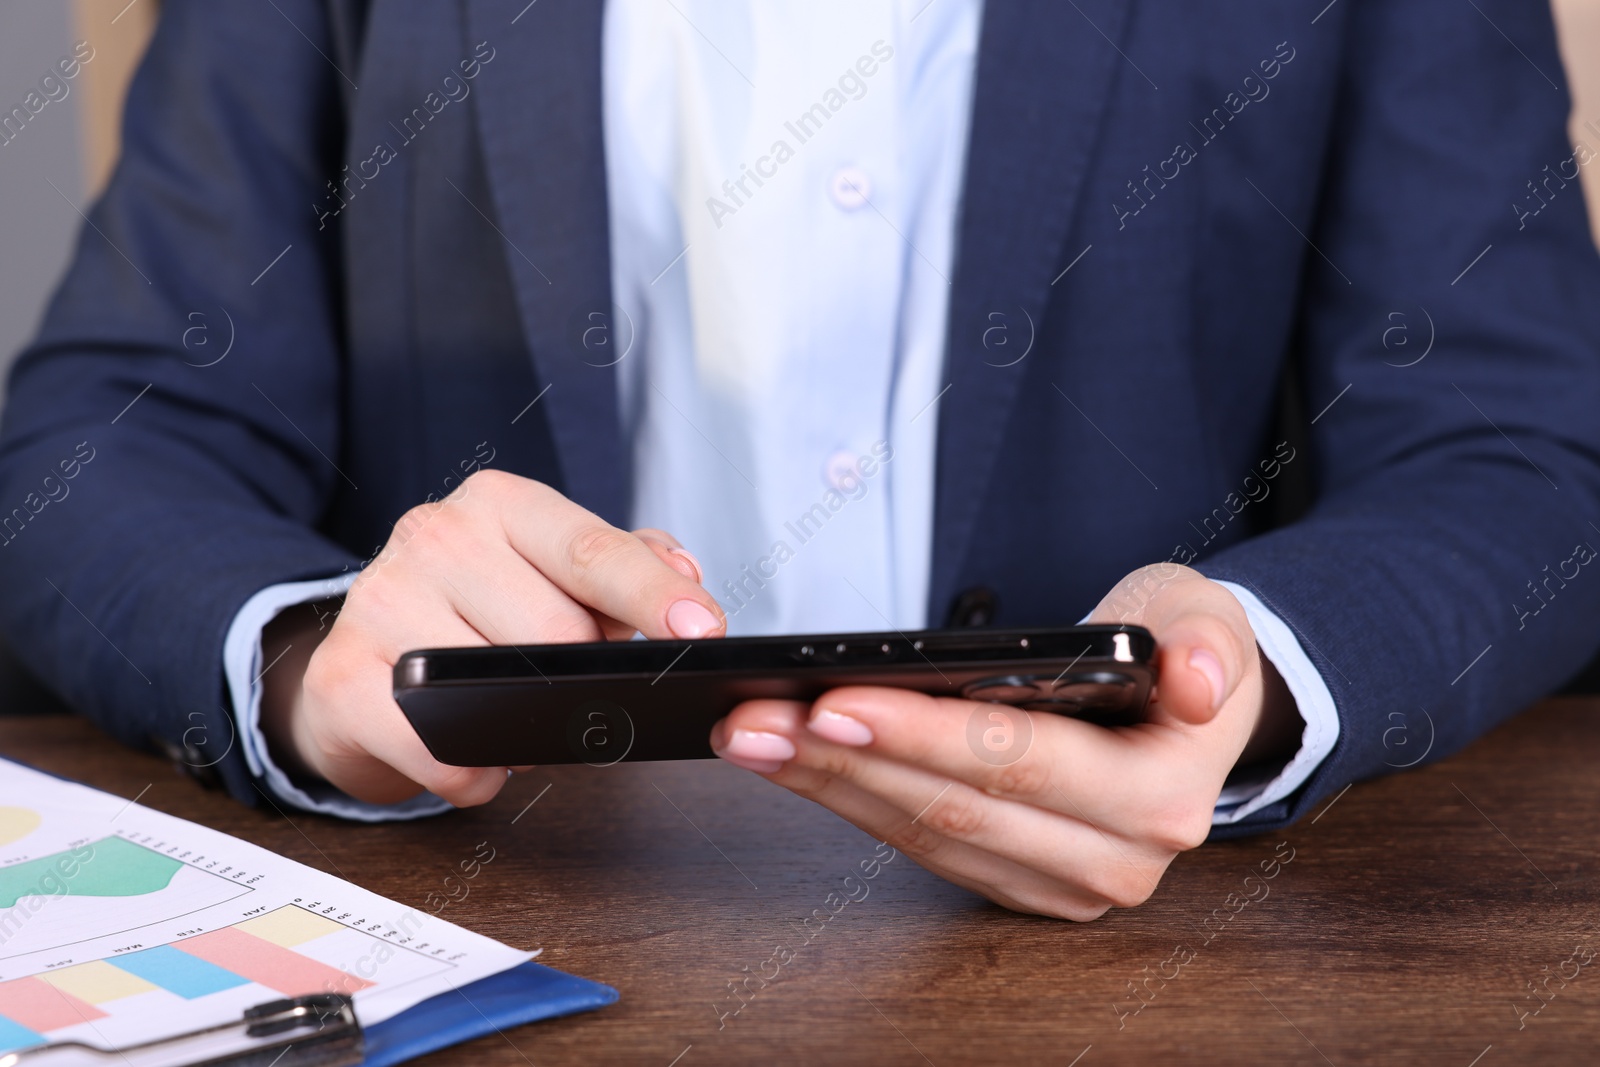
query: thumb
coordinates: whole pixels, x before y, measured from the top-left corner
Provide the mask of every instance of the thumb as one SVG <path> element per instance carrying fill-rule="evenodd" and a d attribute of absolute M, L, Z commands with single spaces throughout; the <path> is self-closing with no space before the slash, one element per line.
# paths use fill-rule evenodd
<path fill-rule="evenodd" d="M 1243 608 L 1228 590 L 1191 569 L 1168 563 L 1135 571 L 1104 599 L 1090 621 L 1139 625 L 1149 629 L 1157 642 L 1157 695 L 1152 709 L 1156 717 L 1197 726 L 1212 720 L 1245 681 L 1254 664 L 1255 641 Z M 1139 595 L 1130 597 L 1128 590 L 1137 590 Z"/>
<path fill-rule="evenodd" d="M 449 767 L 443 769 L 443 773 L 427 784 L 431 792 L 459 808 L 471 807 L 487 803 L 498 795 L 511 774 L 509 768 L 499 767 L 467 768 L 463 767 Z"/>
<path fill-rule="evenodd" d="M 1239 688 L 1248 667 L 1241 642 L 1230 625 L 1218 616 L 1200 611 L 1188 611 L 1151 629 L 1157 639 L 1158 703 L 1160 712 L 1183 723 L 1198 725 L 1211 721 Z"/>

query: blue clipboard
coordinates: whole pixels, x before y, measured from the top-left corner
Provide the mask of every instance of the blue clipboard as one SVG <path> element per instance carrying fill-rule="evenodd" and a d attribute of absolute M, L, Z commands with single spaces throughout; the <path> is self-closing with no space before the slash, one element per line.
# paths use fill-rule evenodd
<path fill-rule="evenodd" d="M 366 1067 L 388 1067 L 439 1049 L 538 1020 L 589 1011 L 618 1001 L 619 992 L 608 986 L 561 972 L 531 961 L 450 992 L 432 997 L 388 1020 L 366 1028 Z"/>

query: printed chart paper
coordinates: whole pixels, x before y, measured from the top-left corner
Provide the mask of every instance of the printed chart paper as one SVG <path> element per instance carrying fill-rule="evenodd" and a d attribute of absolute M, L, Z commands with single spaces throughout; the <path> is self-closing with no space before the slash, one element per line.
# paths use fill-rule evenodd
<path fill-rule="evenodd" d="M 239 1019 L 244 1009 L 282 998 L 330 991 L 352 994 L 361 1023 L 374 1025 L 424 1000 L 523 963 L 534 954 L 521 952 L 242 841 L 110 795 L 0 759 L 0 1053 L 45 1042 L 80 1041 L 109 1051 Z"/>

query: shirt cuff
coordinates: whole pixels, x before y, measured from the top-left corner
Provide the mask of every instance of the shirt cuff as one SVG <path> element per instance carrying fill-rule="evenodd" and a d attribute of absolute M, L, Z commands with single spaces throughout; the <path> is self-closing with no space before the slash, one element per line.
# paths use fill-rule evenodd
<path fill-rule="evenodd" d="M 326 579 L 278 584 L 262 590 L 250 598 L 237 613 L 226 635 L 223 652 L 225 677 L 245 757 L 250 770 L 277 799 L 304 810 L 358 821 L 377 822 L 418 818 L 452 810 L 451 804 L 429 792 L 393 805 L 370 804 L 352 798 L 327 783 L 302 782 L 297 784 L 273 761 L 260 726 L 261 678 L 273 664 L 262 664 L 262 631 L 278 614 L 288 607 L 344 595 L 353 583 L 358 572 L 350 572 Z"/>
<path fill-rule="evenodd" d="M 1238 823 L 1267 805 L 1285 799 L 1304 783 L 1335 747 L 1341 726 L 1332 694 L 1288 625 L 1276 614 L 1265 607 L 1255 594 L 1234 583 L 1224 581 L 1217 583 L 1230 590 L 1244 609 L 1262 654 L 1274 665 L 1286 684 L 1304 724 L 1299 751 L 1276 772 L 1269 767 L 1245 780 L 1234 778 L 1224 787 L 1213 814 L 1213 826 Z"/>

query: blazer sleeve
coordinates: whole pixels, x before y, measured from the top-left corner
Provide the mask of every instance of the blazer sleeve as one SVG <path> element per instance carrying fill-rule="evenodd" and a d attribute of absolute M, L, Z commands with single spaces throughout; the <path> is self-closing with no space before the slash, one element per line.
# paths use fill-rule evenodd
<path fill-rule="evenodd" d="M 1293 191 L 1262 186 L 1288 217 L 1300 217 L 1307 240 L 1301 338 L 1317 502 L 1302 521 L 1229 548 L 1200 566 L 1206 575 L 1248 587 L 1293 630 L 1336 698 L 1341 727 L 1336 747 L 1297 794 L 1216 835 L 1228 837 L 1293 821 L 1351 782 L 1447 756 L 1575 674 L 1600 642 L 1600 267 L 1590 236 L 1578 172 L 1596 153 L 1567 139 L 1568 99 L 1548 5 L 1486 0 L 1473 5 L 1353 0 L 1330 10 L 1322 28 L 1343 34 L 1343 68 L 1324 187 L 1301 213 L 1293 205 Z"/>
<path fill-rule="evenodd" d="M 223 678 L 223 639 L 232 618 L 252 593 L 279 582 L 338 574 L 357 560 L 314 530 L 345 477 L 340 471 L 341 357 L 336 243 L 313 209 L 339 171 L 342 77 L 329 13 L 311 0 L 226 5 L 194 0 L 169 0 L 127 101 L 122 158 L 103 198 L 90 209 L 72 262 L 34 342 L 12 370 L 0 439 L 0 626 L 13 649 L 62 697 L 124 742 L 179 754 L 193 769 L 214 768 L 236 796 L 253 803 L 255 788 L 235 736 Z"/>

